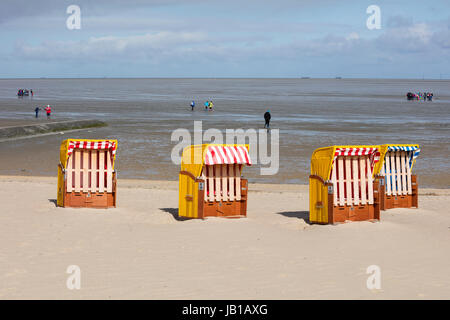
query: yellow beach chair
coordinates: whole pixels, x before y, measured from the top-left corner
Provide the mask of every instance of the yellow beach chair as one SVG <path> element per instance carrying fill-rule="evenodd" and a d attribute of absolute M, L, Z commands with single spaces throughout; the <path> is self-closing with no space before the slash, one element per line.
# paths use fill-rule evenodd
<path fill-rule="evenodd" d="M 98 140 L 76 139 L 67 139 L 61 143 L 60 152 L 60 162 L 58 166 L 58 190 L 57 205 L 63 207 L 84 207 L 107 208 L 116 206 L 116 173 L 114 168 L 117 145 L 117 140 Z"/>
<path fill-rule="evenodd" d="M 379 159 L 379 151 L 377 147 L 369 146 L 332 146 L 315 150 L 311 158 L 311 174 L 309 178 L 310 206 L 310 223 L 329 224 L 348 221 L 380 220 L 379 191 L 379 183 L 373 179 L 373 166 Z"/>
<path fill-rule="evenodd" d="M 380 160 L 374 168 L 375 177 L 380 181 L 381 189 L 381 210 L 396 208 L 405 208 L 418 207 L 418 185 L 417 176 L 412 174 L 412 170 L 416 160 L 420 152 L 419 145 L 413 144 L 387 144 L 379 146 L 380 152 Z"/>
<path fill-rule="evenodd" d="M 247 213 L 247 188 L 248 184 L 247 180 L 241 178 L 242 169 L 244 165 L 251 165 L 251 160 L 248 151 L 248 145 L 226 145 L 205 144 L 188 146 L 183 150 L 181 168 L 179 175 L 179 216 L 191 218 L 205 218 L 210 216 L 221 217 L 245 217 Z"/>

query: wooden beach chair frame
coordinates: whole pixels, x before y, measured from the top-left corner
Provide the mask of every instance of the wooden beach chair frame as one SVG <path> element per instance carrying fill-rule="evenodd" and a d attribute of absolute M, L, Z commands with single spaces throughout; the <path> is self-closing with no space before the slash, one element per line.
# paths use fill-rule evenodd
<path fill-rule="evenodd" d="M 374 170 L 375 177 L 380 183 L 381 210 L 385 210 L 395 208 L 418 208 L 418 178 L 412 172 L 416 159 L 420 152 L 419 145 L 413 144 L 386 144 L 380 146 L 380 160 Z"/>
<path fill-rule="evenodd" d="M 114 167 L 117 144 L 116 140 L 67 139 L 61 143 L 60 154 L 60 162 L 58 165 L 58 192 L 57 205 L 61 207 L 72 207 L 105 208 L 116 207 L 117 185 L 117 176 Z"/>
<path fill-rule="evenodd" d="M 246 217 L 247 213 L 247 202 L 248 180 L 241 177 L 244 165 L 251 165 L 251 161 L 248 152 L 248 145 L 228 145 L 204 144 L 188 146 L 183 150 L 181 168 L 179 175 L 179 216 L 182 217 L 203 219 L 209 217 L 222 217 L 231 218 Z"/>
<path fill-rule="evenodd" d="M 378 149 L 370 146 L 333 146 L 315 150 L 311 158 L 311 174 L 309 178 L 310 191 L 310 223 L 333 224 L 349 221 L 380 220 L 380 207 L 379 182 L 373 179 L 373 167 L 377 160 L 379 153 Z"/>

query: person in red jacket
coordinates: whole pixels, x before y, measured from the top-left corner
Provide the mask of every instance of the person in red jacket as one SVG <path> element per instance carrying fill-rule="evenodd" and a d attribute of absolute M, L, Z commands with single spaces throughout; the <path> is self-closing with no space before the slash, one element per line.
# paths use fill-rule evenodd
<path fill-rule="evenodd" d="M 52 109 L 51 111 L 51 109 L 50 105 L 46 105 L 48 106 L 44 109 L 46 111 L 47 119 L 50 119 Z"/>

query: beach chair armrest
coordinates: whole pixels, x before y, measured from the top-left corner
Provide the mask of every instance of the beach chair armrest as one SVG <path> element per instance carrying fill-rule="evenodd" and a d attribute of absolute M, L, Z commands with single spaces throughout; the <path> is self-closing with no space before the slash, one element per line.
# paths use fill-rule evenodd
<path fill-rule="evenodd" d="M 60 167 L 63 174 L 64 172 L 65 174 L 65 169 L 62 164 L 61 161 L 59 164 L 58 162 L 58 167 Z"/>
<path fill-rule="evenodd" d="M 195 181 L 193 182 L 204 182 L 204 179 L 196 177 L 190 172 L 186 171 L 180 171 L 179 174 L 181 175 L 185 175 L 189 177 Z"/>
<path fill-rule="evenodd" d="M 317 175 L 311 175 L 310 174 L 309 179 L 315 179 L 319 181 L 324 185 L 332 185 L 331 181 L 327 180 L 325 180 L 321 177 Z"/>

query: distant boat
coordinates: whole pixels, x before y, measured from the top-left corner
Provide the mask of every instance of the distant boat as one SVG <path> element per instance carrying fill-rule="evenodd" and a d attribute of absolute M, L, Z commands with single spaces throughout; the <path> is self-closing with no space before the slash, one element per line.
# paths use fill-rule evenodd
<path fill-rule="evenodd" d="M 336 79 L 342 79 L 342 77 L 338 76 L 336 77 L 334 78 Z"/>
<path fill-rule="evenodd" d="M 301 77 L 301 79 L 312 79 L 309 77 Z"/>

